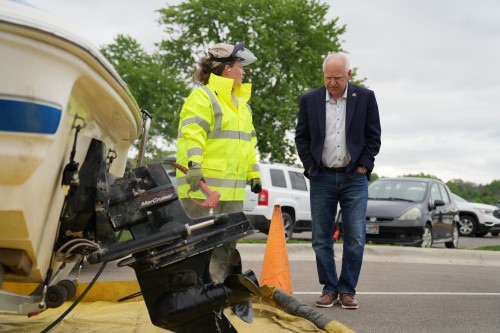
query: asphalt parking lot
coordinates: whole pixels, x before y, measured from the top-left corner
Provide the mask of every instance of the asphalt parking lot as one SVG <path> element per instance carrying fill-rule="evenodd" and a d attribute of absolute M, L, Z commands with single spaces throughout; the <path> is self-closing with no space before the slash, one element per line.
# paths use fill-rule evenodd
<path fill-rule="evenodd" d="M 340 322 L 356 332 L 393 332 L 397 333 L 444 332 L 465 333 L 473 332 L 496 333 L 500 332 L 500 317 L 498 313 L 500 306 L 500 252 L 463 249 L 396 247 L 392 246 L 368 245 L 365 252 L 365 258 L 357 292 L 360 308 L 356 310 L 346 310 L 338 306 L 317 310 Z M 305 304 L 313 306 L 322 289 L 317 279 L 314 254 L 310 244 L 305 244 L 287 244 L 286 253 L 290 267 L 290 274 L 294 296 Z M 244 271 L 252 269 L 260 280 L 262 264 L 267 244 L 257 244 L 239 243 L 237 247 L 241 254 Z M 116 281 L 135 280 L 135 274 L 130 267 L 116 267 L 116 262 L 110 262 L 98 281 Z M 478 244 L 500 243 L 500 237 L 484 237 L 476 239 L 463 239 L 462 247 L 470 243 L 472 247 L 483 246 Z M 80 276 L 80 282 L 89 282 L 94 276 L 100 265 L 87 265 Z M 335 247 L 337 264 L 339 268 L 342 257 L 342 247 L 338 243 Z M 257 234 L 250 237 L 264 237 Z"/>
<path fill-rule="evenodd" d="M 439 245 L 429 249 L 372 245 L 366 247 L 365 258 L 357 292 L 360 305 L 359 310 L 346 310 L 338 306 L 327 309 L 317 309 L 322 313 L 326 314 L 357 332 L 403 332 L 407 333 L 420 332 L 477 332 L 496 333 L 500 332 L 500 317 L 498 313 L 500 306 L 500 252 L 469 250 L 477 247 L 491 245 L 500 245 L 500 237 L 488 236 L 480 238 L 460 238 L 459 249 L 448 249 Z M 307 305 L 313 305 L 321 290 L 321 286 L 318 282 L 313 252 L 309 244 L 287 245 L 294 295 Z M 264 256 L 251 244 L 242 244 L 237 246 L 242 254 L 245 269 L 251 268 L 260 276 L 260 256 Z M 337 267 L 340 267 L 341 255 L 341 245 L 336 245 L 336 255 Z M 294 238 L 308 239 L 306 234 L 296 234 Z M 250 237 L 263 238 L 259 234 Z"/>

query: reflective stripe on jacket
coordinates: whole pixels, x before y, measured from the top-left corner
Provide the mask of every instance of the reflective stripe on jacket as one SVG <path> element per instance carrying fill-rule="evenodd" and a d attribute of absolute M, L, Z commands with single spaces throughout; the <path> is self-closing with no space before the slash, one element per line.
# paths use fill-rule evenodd
<path fill-rule="evenodd" d="M 246 181 L 255 178 L 260 178 L 255 149 L 257 141 L 250 108 L 247 104 L 251 94 L 251 84 L 247 83 L 235 88 L 234 96 L 238 102 L 238 108 L 231 102 L 231 94 L 234 80 L 211 74 L 207 85 L 197 88 L 189 95 L 181 110 L 176 154 L 177 162 L 187 167 L 189 161 L 200 163 L 206 183 L 212 190 L 220 192 L 222 201 L 244 200 Z M 182 172 L 177 171 L 178 194 L 182 198 L 187 197 L 188 186 L 185 176 Z M 204 199 L 205 197 L 199 190 L 189 194 L 194 198 Z"/>

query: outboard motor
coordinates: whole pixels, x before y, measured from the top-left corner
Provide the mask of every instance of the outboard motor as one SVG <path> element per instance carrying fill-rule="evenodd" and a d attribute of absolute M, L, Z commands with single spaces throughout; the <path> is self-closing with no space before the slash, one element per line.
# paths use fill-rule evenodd
<path fill-rule="evenodd" d="M 151 319 L 154 325 L 176 332 L 236 332 L 222 311 L 230 306 L 234 313 L 247 322 L 254 320 L 249 298 L 260 293 L 256 276 L 251 270 L 242 273 L 241 257 L 236 249 L 232 252 L 230 260 L 231 264 L 223 283 L 214 283 L 208 271 L 213 249 L 224 244 L 247 236 L 254 233 L 253 227 L 242 212 L 238 212 L 195 219 L 191 219 L 184 210 L 173 185 L 162 163 L 156 163 L 127 170 L 123 178 L 116 178 L 107 172 L 109 166 L 104 143 L 93 139 L 86 158 L 79 171 L 79 184 L 70 190 L 65 204 L 56 248 L 75 248 L 64 245 L 81 238 L 100 245 L 98 250 L 79 247 L 78 251 L 84 252 L 90 264 L 119 260 L 118 266 L 128 266 L 134 269 Z"/>

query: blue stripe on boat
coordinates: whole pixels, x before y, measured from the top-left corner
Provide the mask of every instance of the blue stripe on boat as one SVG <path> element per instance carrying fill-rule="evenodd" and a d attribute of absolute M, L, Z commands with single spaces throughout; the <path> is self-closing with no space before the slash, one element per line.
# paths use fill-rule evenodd
<path fill-rule="evenodd" d="M 53 134 L 57 131 L 61 117 L 62 111 L 61 109 L 46 105 L 23 101 L 10 100 L 0 99 L 0 131 L 22 132 L 46 134 Z"/>

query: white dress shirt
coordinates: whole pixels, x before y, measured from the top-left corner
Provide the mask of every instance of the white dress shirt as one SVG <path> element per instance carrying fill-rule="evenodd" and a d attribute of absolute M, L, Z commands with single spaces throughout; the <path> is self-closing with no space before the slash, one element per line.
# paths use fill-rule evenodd
<path fill-rule="evenodd" d="M 343 95 L 339 100 L 335 101 L 327 90 L 325 99 L 326 107 L 325 139 L 322 156 L 322 162 L 324 166 L 337 168 L 346 166 L 349 164 L 350 158 L 346 143 L 346 133 L 345 128 L 346 112 L 347 90 L 347 85 Z"/>

